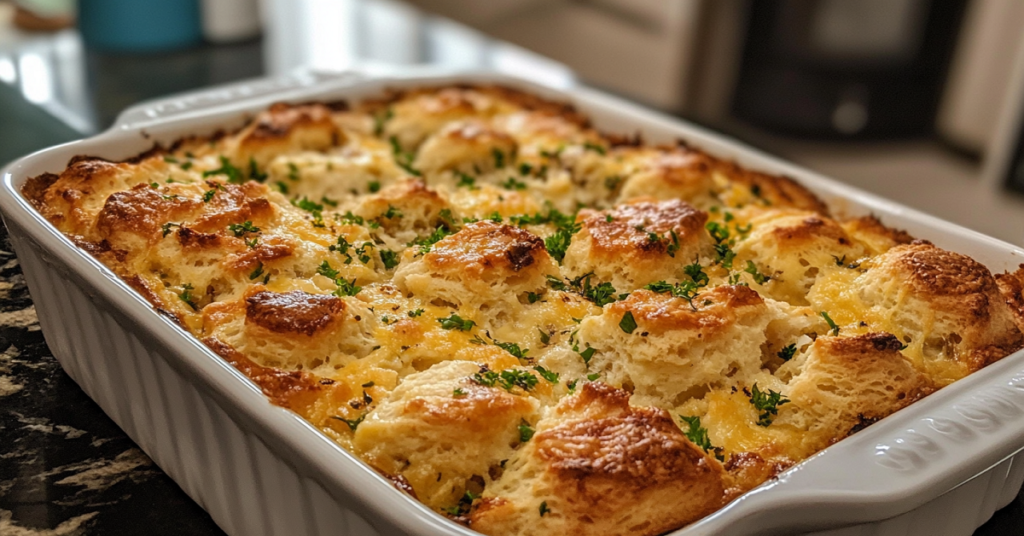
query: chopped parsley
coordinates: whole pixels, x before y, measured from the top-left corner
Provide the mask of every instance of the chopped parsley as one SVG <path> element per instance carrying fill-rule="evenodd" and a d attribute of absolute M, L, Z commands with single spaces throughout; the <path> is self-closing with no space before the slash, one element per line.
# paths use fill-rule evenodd
<path fill-rule="evenodd" d="M 394 251 L 381 249 L 379 251 L 383 265 L 384 265 L 385 269 L 391 269 L 398 265 L 399 263 L 398 253 Z"/>
<path fill-rule="evenodd" d="M 709 276 L 704 271 L 698 260 L 697 260 L 692 264 L 684 266 L 684 273 L 691 278 L 692 281 L 699 287 L 707 286 L 709 282 Z"/>
<path fill-rule="evenodd" d="M 709 232 L 711 236 L 717 243 L 721 243 L 725 241 L 730 237 L 730 233 L 727 227 L 716 222 L 708 222 L 705 227 Z"/>
<path fill-rule="evenodd" d="M 553 276 L 547 276 L 548 282 L 550 287 L 555 290 L 566 291 L 572 291 L 581 295 L 599 307 L 615 302 L 618 298 L 615 288 L 608 282 L 601 283 L 595 286 L 591 284 L 591 278 L 595 275 L 591 272 L 570 280 L 563 280 Z"/>
<path fill-rule="evenodd" d="M 207 203 L 211 201 L 218 189 L 216 187 L 212 189 L 204 192 L 202 199 L 204 203 Z"/>
<path fill-rule="evenodd" d="M 631 311 L 627 311 L 623 316 L 619 323 L 619 327 L 627 334 L 632 334 L 638 327 L 633 315 Z"/>
<path fill-rule="evenodd" d="M 795 344 L 789 344 L 781 349 L 777 354 L 778 357 L 784 361 L 788 361 L 793 358 L 795 354 L 797 349 Z"/>
<path fill-rule="evenodd" d="M 292 181 L 300 181 L 300 171 L 294 163 L 290 162 L 287 164 L 288 170 L 288 179 Z"/>
<path fill-rule="evenodd" d="M 769 281 L 770 277 L 760 272 L 752 260 L 748 260 L 744 269 L 744 272 L 751 274 L 755 282 L 762 285 Z"/>
<path fill-rule="evenodd" d="M 194 310 L 198 310 L 198 308 L 195 301 L 195 297 L 191 293 L 194 289 L 193 285 L 187 283 L 182 285 L 183 292 L 177 295 L 181 300 L 187 304 Z"/>
<path fill-rule="evenodd" d="M 254 158 L 250 156 L 249 165 L 249 176 L 250 180 L 254 180 L 261 183 L 265 182 L 269 175 L 265 172 L 260 172 L 257 164 Z"/>
<path fill-rule="evenodd" d="M 607 151 L 604 147 L 598 144 L 594 143 L 587 141 L 589 142 L 585 142 L 583 146 L 585 150 L 593 151 L 601 155 L 605 155 Z"/>
<path fill-rule="evenodd" d="M 837 336 L 840 330 L 839 326 L 832 320 L 827 312 L 823 311 L 819 313 L 827 323 L 830 329 L 833 336 Z"/>
<path fill-rule="evenodd" d="M 335 291 L 334 294 L 340 297 L 343 296 L 354 296 L 359 293 L 362 289 L 360 286 L 355 285 L 356 278 L 353 278 L 351 282 L 340 278 L 334 281 L 338 287 Z"/>
<path fill-rule="evenodd" d="M 532 292 L 528 292 L 527 295 L 527 299 L 530 304 L 537 302 L 541 298 L 540 294 Z"/>
<path fill-rule="evenodd" d="M 450 228 L 444 225 L 439 225 L 431 234 L 426 237 L 418 238 L 408 245 L 419 245 L 419 254 L 425 254 L 431 251 L 432 246 L 444 238 L 455 233 Z"/>
<path fill-rule="evenodd" d="M 605 178 L 604 183 L 605 187 L 610 190 L 615 190 L 624 180 L 622 176 L 616 175 Z"/>
<path fill-rule="evenodd" d="M 422 315 L 424 313 L 424 309 L 420 308 L 412 311 L 408 311 L 407 315 L 412 318 L 418 317 Z"/>
<path fill-rule="evenodd" d="M 680 420 L 684 422 L 687 426 L 687 430 L 684 432 L 686 437 L 706 453 L 714 448 L 709 440 L 707 428 L 701 426 L 700 418 L 697 416 L 687 416 L 679 415 Z"/>
<path fill-rule="evenodd" d="M 325 196 L 321 196 L 321 203 L 327 206 L 336 207 L 339 205 L 338 201 L 330 199 Z"/>
<path fill-rule="evenodd" d="M 457 398 L 466 396 L 468 394 L 461 388 L 455 388 L 453 391 L 453 397 Z"/>
<path fill-rule="evenodd" d="M 597 380 L 600 376 L 600 374 L 598 373 L 591 373 L 586 376 L 588 380 L 592 382 Z"/>
<path fill-rule="evenodd" d="M 759 426 L 766 427 L 772 423 L 774 417 L 778 415 L 778 406 L 791 402 L 780 393 L 769 389 L 767 393 L 760 391 L 756 383 L 752 387 L 750 394 L 750 401 L 757 410 L 761 412 L 757 423 Z"/>
<path fill-rule="evenodd" d="M 228 182 L 238 184 L 245 182 L 242 171 L 231 163 L 229 159 L 223 156 L 218 157 L 222 167 L 212 170 L 204 171 L 201 176 L 206 177 L 217 175 L 224 175 L 228 177 Z"/>
<path fill-rule="evenodd" d="M 383 218 L 388 219 L 398 219 L 403 217 L 403 213 L 397 208 L 389 204 L 387 210 L 382 215 Z"/>
<path fill-rule="evenodd" d="M 559 383 L 559 374 L 555 372 L 547 370 L 542 366 L 537 366 L 533 367 L 544 379 L 553 384 Z"/>
<path fill-rule="evenodd" d="M 253 225 L 251 221 L 247 220 L 241 224 L 230 224 L 226 227 L 232 232 L 235 237 L 242 237 L 249 233 L 258 233 L 261 229 Z"/>
<path fill-rule="evenodd" d="M 519 165 L 518 171 L 519 170 L 520 175 L 528 175 L 532 173 L 533 168 L 531 164 L 524 162 Z"/>
<path fill-rule="evenodd" d="M 535 435 L 535 431 L 527 421 L 522 420 L 518 428 L 520 436 L 520 442 L 523 443 L 527 442 Z"/>
<path fill-rule="evenodd" d="M 255 270 L 249 274 L 249 279 L 254 280 L 260 277 L 264 272 L 264 267 L 262 262 L 259 263 Z"/>
<path fill-rule="evenodd" d="M 397 165 L 411 175 L 416 176 L 422 176 L 421 172 L 413 167 L 412 164 L 415 158 L 415 154 L 404 151 L 396 136 L 391 136 L 389 140 L 390 142 L 394 159 Z"/>
<path fill-rule="evenodd" d="M 172 232 L 170 228 L 175 227 L 181 228 L 181 224 L 177 223 L 169 222 L 162 225 L 161 230 L 162 228 L 162 237 L 165 237 Z"/>
<path fill-rule="evenodd" d="M 564 258 L 567 249 L 571 243 L 572 235 L 579 231 L 582 227 L 578 224 L 574 223 L 569 225 L 559 227 L 555 233 L 545 239 L 544 243 L 547 250 L 552 257 L 560 263 Z"/>
<path fill-rule="evenodd" d="M 456 329 L 462 331 L 469 331 L 475 326 L 475 322 L 471 320 L 462 319 L 458 314 L 452 313 L 449 317 L 437 319 L 443 329 L 448 330 Z"/>
<path fill-rule="evenodd" d="M 371 193 L 377 193 L 381 189 L 381 185 L 380 181 L 370 181 L 368 184 L 368 191 Z"/>
<path fill-rule="evenodd" d="M 310 200 L 305 196 L 301 199 L 294 199 L 290 202 L 296 207 L 308 212 L 315 213 L 321 212 L 324 208 L 323 205 Z"/>
<path fill-rule="evenodd" d="M 337 288 L 334 292 L 335 295 L 340 297 L 345 296 L 355 296 L 363 289 L 359 286 L 355 285 L 355 277 L 350 282 L 341 277 L 339 271 L 332 268 L 329 261 L 324 260 L 317 270 L 317 273 L 330 279 L 334 282 Z"/>
<path fill-rule="evenodd" d="M 279 181 L 275 181 L 274 185 L 280 193 L 284 194 L 285 195 L 289 194 L 289 189 L 286 183 Z"/>
<path fill-rule="evenodd" d="M 505 182 L 499 184 L 504 188 L 510 190 L 524 190 L 527 188 L 527 184 L 525 182 L 519 181 L 514 177 L 510 176 Z"/>
<path fill-rule="evenodd" d="M 258 246 L 259 238 L 255 237 L 251 239 L 244 239 L 245 241 L 246 246 L 250 249 L 254 249 Z"/>
<path fill-rule="evenodd" d="M 372 249 L 375 247 L 373 243 L 369 241 L 365 242 L 354 250 L 359 260 L 364 264 L 368 264 L 370 260 L 370 256 L 366 250 L 368 249 Z"/>
<path fill-rule="evenodd" d="M 698 276 L 696 278 L 691 274 L 691 280 L 673 284 L 662 281 L 651 283 L 645 286 L 644 289 L 659 293 L 667 293 L 679 298 L 686 300 L 694 311 L 697 311 L 693 300 L 699 295 L 698 290 L 707 284 L 706 279 Z"/>
<path fill-rule="evenodd" d="M 735 252 L 731 249 L 736 240 L 730 238 L 730 233 L 727 227 L 716 222 L 708 222 L 705 227 L 715 241 L 716 263 L 721 265 L 724 269 L 731 269 L 735 256 Z"/>
<path fill-rule="evenodd" d="M 524 349 L 520 348 L 519 343 L 493 341 L 495 345 L 517 358 L 522 359 L 527 359 L 528 348 Z"/>
<path fill-rule="evenodd" d="M 548 507 L 546 501 L 543 501 L 540 506 L 539 509 L 540 517 L 544 517 L 547 514 L 551 512 L 551 511 Z"/>
<path fill-rule="evenodd" d="M 531 390 L 537 385 L 538 381 L 537 377 L 528 372 L 519 370 L 506 370 L 499 373 L 484 369 L 479 372 L 475 373 L 471 379 L 476 383 L 488 387 L 500 387 L 510 392 L 517 386 L 527 391 Z"/>
<path fill-rule="evenodd" d="M 391 107 L 387 107 L 383 113 L 374 114 L 373 118 L 374 122 L 374 135 L 380 137 L 383 133 L 385 123 L 393 117 L 393 111 Z"/>
<path fill-rule="evenodd" d="M 323 205 L 310 200 L 305 196 L 301 199 L 294 199 L 290 202 L 297 207 L 312 214 L 314 218 L 313 225 L 316 227 L 325 227 L 322 217 Z"/>
<path fill-rule="evenodd" d="M 460 172 L 456 171 L 455 173 L 458 180 L 455 187 L 465 187 L 472 190 L 476 188 L 476 179 L 470 175 Z"/>
<path fill-rule="evenodd" d="M 326 260 L 317 268 L 317 273 L 330 279 L 336 279 L 339 275 L 339 271 L 331 267 L 330 262 Z"/>
<path fill-rule="evenodd" d="M 349 427 L 352 432 L 355 432 L 360 424 L 364 421 L 367 415 L 368 414 L 364 414 L 354 420 L 346 419 L 342 417 L 338 416 L 332 416 L 332 418 L 339 420 L 345 423 Z"/>
<path fill-rule="evenodd" d="M 344 215 L 340 216 L 340 222 L 347 225 L 364 225 L 366 221 L 362 217 L 354 214 L 350 211 L 347 211 Z"/>
<path fill-rule="evenodd" d="M 549 344 L 550 338 L 550 334 L 538 328 L 540 335 L 541 342 L 546 345 Z"/>
<path fill-rule="evenodd" d="M 492 155 L 494 159 L 495 167 L 497 169 L 501 169 L 505 167 L 505 153 L 497 148 L 492 148 Z"/>
<path fill-rule="evenodd" d="M 580 355 L 586 365 L 588 365 L 593 356 L 596 352 L 596 349 L 592 347 L 587 347 L 582 351 L 579 350 L 578 344 L 574 344 L 572 348 L 574 351 Z"/>

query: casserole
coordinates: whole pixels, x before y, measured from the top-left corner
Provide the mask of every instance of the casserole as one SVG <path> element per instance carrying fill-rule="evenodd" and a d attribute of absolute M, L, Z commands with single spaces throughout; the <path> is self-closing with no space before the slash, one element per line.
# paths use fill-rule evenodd
<path fill-rule="evenodd" d="M 145 150 L 154 140 L 168 143 L 182 136 L 240 126 L 245 113 L 265 107 L 271 100 L 354 99 L 392 87 L 450 84 L 454 82 L 497 82 L 555 99 L 568 100 L 592 117 L 600 130 L 623 132 L 640 127 L 654 143 L 679 137 L 711 153 L 763 171 L 790 175 L 851 216 L 875 211 L 890 226 L 902 227 L 943 247 L 967 253 L 997 271 L 1012 270 L 1021 253 L 1012 247 L 867 196 L 715 137 L 591 91 L 558 92 L 510 79 L 482 76 L 369 79 L 351 74 L 335 77 L 303 77 L 253 87 L 244 85 L 127 111 L 116 128 L 92 140 L 66 145 L 15 163 L 5 175 L 4 209 L 19 253 L 26 252 L 29 285 L 40 304 L 40 317 L 55 354 L 73 376 L 140 445 L 231 533 L 315 533 L 334 528 L 331 516 L 347 518 L 353 534 L 363 534 L 360 516 L 382 533 L 469 533 L 391 490 L 388 484 L 289 413 L 256 402 L 263 397 L 248 384 L 237 383 L 237 374 L 169 321 L 156 314 L 109 271 L 77 250 L 35 215 L 16 192 L 27 177 L 60 170 L 70 156 L 87 153 L 120 160 Z M 842 442 L 683 531 L 737 533 L 828 528 L 898 516 L 969 480 L 957 492 L 982 483 L 989 485 L 977 512 L 984 517 L 1013 497 L 1021 479 L 1020 470 L 1006 471 L 1003 479 L 971 479 L 994 465 L 1011 466 L 1006 459 L 1020 448 L 1022 434 L 1008 423 L 1021 416 L 1019 356 L 1015 354 Z M 83 285 L 62 287 L 42 265 L 73 264 L 56 269 Z M 51 326 L 69 321 L 79 323 L 85 336 L 65 338 Z M 116 308 L 96 316 L 83 299 Z M 70 312 L 48 304 L 47 297 L 74 305 Z M 260 508 L 262 520 L 244 515 L 248 508 Z M 221 478 L 210 478 L 204 467 L 219 467 Z M 963 385 L 1002 387 L 978 393 Z M 240 452 L 245 452 L 245 465 L 229 463 Z M 360 514 L 331 507 L 332 500 Z M 220 97 L 228 102 L 200 109 Z M 843 492 L 831 489 L 831 482 L 842 482 Z M 960 448 L 974 450 L 970 457 L 959 453 Z M 928 429 L 916 421 L 927 418 Z M 26 248 L 22 239 L 36 243 Z"/>

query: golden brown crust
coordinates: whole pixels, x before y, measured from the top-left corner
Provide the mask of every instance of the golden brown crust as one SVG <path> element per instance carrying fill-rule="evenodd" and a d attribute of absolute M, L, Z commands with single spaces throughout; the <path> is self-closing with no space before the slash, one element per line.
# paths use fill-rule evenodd
<path fill-rule="evenodd" d="M 930 394 L 935 388 L 930 380 L 899 353 L 905 347 L 894 335 L 886 333 L 867 333 L 851 337 L 818 337 L 814 343 L 803 373 L 792 385 L 790 395 L 796 408 L 815 415 L 815 426 L 826 427 L 833 441 L 846 436 L 863 422 L 876 420 L 892 413 Z"/>
<path fill-rule="evenodd" d="M 651 257 L 665 255 L 672 242 L 669 232 L 675 232 L 681 243 L 696 242 L 705 233 L 704 226 L 708 218 L 707 214 L 680 200 L 658 202 L 637 201 L 619 206 L 607 212 L 595 213 L 591 211 L 581 211 L 580 218 L 592 241 L 591 255 L 608 258 L 615 258 L 623 255 Z M 655 233 L 657 237 L 652 237 L 650 233 Z M 613 219 L 608 221 L 609 214 Z"/>
<path fill-rule="evenodd" d="M 462 230 L 438 242 L 424 258 L 429 265 L 438 271 L 457 270 L 472 278 L 481 279 L 489 278 L 488 273 L 495 270 L 517 272 L 532 265 L 541 257 L 548 257 L 543 240 L 529 232 L 520 228 L 488 221 L 482 221 L 466 225 Z"/>
<path fill-rule="evenodd" d="M 277 333 L 290 333 L 311 336 L 334 322 L 344 319 L 346 307 L 344 301 L 333 295 L 311 294 L 300 291 L 277 293 L 257 290 L 246 297 L 246 321 Z"/>
<path fill-rule="evenodd" d="M 669 293 L 658 293 L 647 290 L 634 291 L 624 300 L 618 301 L 609 306 L 608 314 L 619 317 L 630 311 L 640 329 L 653 334 L 658 334 L 673 330 L 697 330 L 708 335 L 722 328 L 733 324 L 743 308 L 764 306 L 764 300 L 753 290 L 746 286 L 723 285 L 701 293 L 691 303 L 685 299 L 676 297 Z"/>
<path fill-rule="evenodd" d="M 332 128 L 331 109 L 321 104 L 317 103 L 294 105 L 279 102 L 271 105 L 266 111 L 259 114 L 254 121 L 248 137 L 252 140 L 284 138 L 297 129 L 306 128 L 314 126 Z"/>
<path fill-rule="evenodd" d="M 1024 332 L 1024 264 L 1021 264 L 1017 270 L 1013 272 L 1005 272 L 1002 274 L 996 274 L 995 278 L 1001 294 L 1012 312 L 1016 323 L 1019 328 Z"/>
<path fill-rule="evenodd" d="M 771 229 L 775 239 L 789 248 L 794 249 L 798 248 L 800 244 L 823 238 L 834 241 L 841 246 L 850 246 L 850 240 L 840 225 L 833 220 L 816 216 L 808 216 L 794 225 L 785 225 Z"/>
<path fill-rule="evenodd" d="M 726 175 L 735 183 L 746 187 L 751 190 L 754 197 L 766 201 L 771 206 L 796 208 L 816 212 L 825 216 L 829 215 L 828 206 L 820 199 L 806 188 L 789 177 L 772 175 L 751 171 L 740 167 L 734 163 L 719 162 L 719 170 Z"/>
<path fill-rule="evenodd" d="M 45 199 L 45 195 L 52 185 L 59 180 L 60 176 L 50 173 L 44 173 L 38 176 L 29 178 L 25 183 L 21 191 L 23 195 L 37 211 L 42 211 L 46 206 Z"/>
<path fill-rule="evenodd" d="M 263 392 L 274 404 L 300 412 L 315 400 L 322 389 L 322 385 L 313 374 L 301 371 L 286 371 L 270 367 L 261 366 L 230 346 L 211 336 L 201 341 L 208 347 L 257 384 Z"/>
<path fill-rule="evenodd" d="M 849 233 L 866 241 L 878 242 L 885 245 L 878 248 L 878 253 L 897 245 L 909 244 L 914 241 L 914 237 L 905 231 L 885 226 L 875 215 L 869 215 L 843 222 L 843 225 Z"/>
<path fill-rule="evenodd" d="M 607 534 L 654 535 L 683 525 L 721 507 L 723 488 L 723 469 L 685 437 L 666 411 L 654 408 L 633 408 L 628 405 L 628 395 L 598 384 L 585 383 L 578 394 L 567 398 L 559 407 L 562 418 L 556 425 L 537 433 L 508 471 L 535 473 L 534 486 L 543 491 L 540 497 L 522 494 L 522 489 L 509 489 L 506 494 L 486 497 L 470 516 L 470 527 L 486 534 L 535 534 L 554 533 L 588 535 Z M 538 507 L 541 497 L 547 514 L 539 515 Z M 585 407 L 580 415 L 575 408 Z"/>
<path fill-rule="evenodd" d="M 146 238 L 154 240 L 159 237 L 162 225 L 169 220 L 175 220 L 189 213 L 201 203 L 195 200 L 181 197 L 168 197 L 145 184 L 138 184 L 130 190 L 115 192 L 108 197 L 98 217 L 97 228 L 103 237 L 110 237 L 120 232 L 134 233 Z"/>
<path fill-rule="evenodd" d="M 914 287 L 919 292 L 935 296 L 965 296 L 991 293 L 996 287 L 995 281 L 987 268 L 969 257 L 925 244 L 903 246 L 893 252 L 896 256 L 895 265 Z M 967 303 L 972 315 L 985 318 L 988 314 L 986 309 L 987 303 Z"/>
<path fill-rule="evenodd" d="M 520 90 L 498 85 L 484 85 L 463 84 L 454 86 L 426 87 L 404 90 L 390 89 L 385 97 L 364 102 L 364 106 L 371 110 L 378 110 L 401 101 L 419 99 L 428 113 L 437 114 L 450 114 L 456 111 L 461 115 L 469 115 L 475 111 L 473 93 L 497 97 L 526 110 L 564 118 L 584 128 L 589 127 L 589 118 L 579 112 L 569 103 L 548 100 Z"/>
<path fill-rule="evenodd" d="M 725 499 L 726 503 L 769 480 L 773 479 L 793 465 L 793 462 L 776 459 L 769 461 L 765 460 L 760 454 L 753 452 L 742 452 L 730 456 L 724 467 L 728 475 L 729 486 L 725 491 Z"/>

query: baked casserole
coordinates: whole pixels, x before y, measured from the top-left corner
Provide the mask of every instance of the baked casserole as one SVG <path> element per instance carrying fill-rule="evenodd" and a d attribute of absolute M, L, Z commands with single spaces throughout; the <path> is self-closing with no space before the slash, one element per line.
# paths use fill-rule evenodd
<path fill-rule="evenodd" d="M 111 269 L 145 298 L 257 384 L 274 404 L 291 409 L 425 505 L 482 533 L 493 535 L 658 535 L 701 518 L 809 456 L 886 416 L 1024 346 L 1024 270 L 995 276 L 981 263 L 887 227 L 875 217 L 842 218 L 792 179 L 747 170 L 685 145 L 649 146 L 639 138 L 601 134 L 571 107 L 503 87 L 451 86 L 390 93 L 372 101 L 272 105 L 237 132 L 181 141 L 122 162 L 77 156 L 60 175 L 45 174 L 27 181 L 22 194 L 60 231 Z"/>

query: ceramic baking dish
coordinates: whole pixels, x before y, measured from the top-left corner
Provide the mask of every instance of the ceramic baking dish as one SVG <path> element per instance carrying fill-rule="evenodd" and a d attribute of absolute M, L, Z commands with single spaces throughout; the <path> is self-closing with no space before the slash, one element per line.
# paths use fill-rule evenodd
<path fill-rule="evenodd" d="M 641 133 L 653 143 L 681 138 L 692 145 L 754 169 L 792 176 L 828 201 L 841 215 L 876 214 L 887 224 L 980 260 L 994 272 L 1014 269 L 1024 261 L 1024 250 L 843 185 L 683 122 L 583 87 L 552 89 L 517 79 L 486 74 L 375 76 L 350 72 L 333 74 L 309 73 L 218 88 L 145 104 L 126 111 L 111 129 L 90 139 L 58 146 L 23 158 L 3 170 L 0 206 L 29 285 L 47 342 L 67 373 L 230 535 L 434 535 L 475 533 L 438 515 L 405 494 L 293 413 L 271 405 L 258 388 L 182 329 L 164 317 L 100 263 L 75 246 L 34 211 L 18 192 L 27 177 L 63 170 L 71 156 L 85 154 L 120 160 L 183 136 L 234 128 L 273 101 L 360 99 L 388 88 L 455 83 L 500 83 L 574 104 L 606 132 Z M 671 534 L 678 536 L 702 534 L 811 533 L 838 535 L 967 535 L 1016 496 L 1024 476 L 1024 352 L 1017 352 L 832 446 L 702 520 Z"/>

